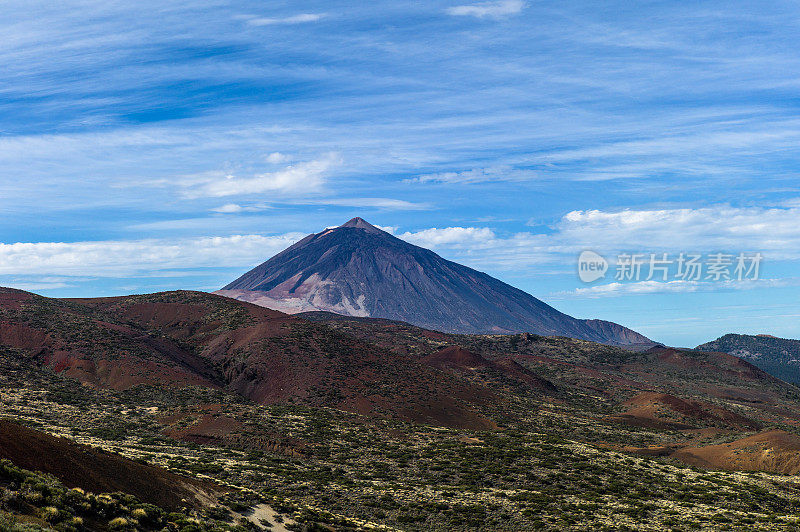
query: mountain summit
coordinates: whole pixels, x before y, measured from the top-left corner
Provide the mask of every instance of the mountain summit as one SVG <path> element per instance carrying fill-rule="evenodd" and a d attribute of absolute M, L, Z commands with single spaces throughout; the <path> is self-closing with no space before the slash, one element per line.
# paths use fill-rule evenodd
<path fill-rule="evenodd" d="M 386 318 L 445 332 L 495 334 L 527 332 L 544 335 L 559 335 L 616 345 L 653 344 L 649 339 L 620 325 L 600 320 L 580 320 L 562 313 L 534 297 L 484 273 L 442 258 L 432 251 L 405 242 L 357 217 L 340 226 L 309 235 L 226 286 L 216 293 L 285 312 L 326 311 L 352 316 Z"/>
<path fill-rule="evenodd" d="M 339 227 L 342 228 L 349 227 L 363 229 L 368 232 L 377 234 L 383 232 L 383 231 L 372 225 L 365 220 L 359 217 L 355 217 Z"/>

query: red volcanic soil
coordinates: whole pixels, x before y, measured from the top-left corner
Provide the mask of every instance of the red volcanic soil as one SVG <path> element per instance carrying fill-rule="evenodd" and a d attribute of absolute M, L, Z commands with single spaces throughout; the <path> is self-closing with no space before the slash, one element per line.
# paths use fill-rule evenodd
<path fill-rule="evenodd" d="M 445 368 L 449 367 L 467 370 L 490 367 L 491 363 L 482 357 L 458 346 L 449 346 L 437 352 L 427 356 L 422 359 L 425 363 L 438 368 Z"/>
<path fill-rule="evenodd" d="M 423 329 L 421 334 L 425 337 L 433 340 L 444 341 L 449 340 L 446 334 L 426 329 Z"/>
<path fill-rule="evenodd" d="M 671 348 L 664 348 L 656 347 L 647 352 L 656 355 L 659 361 L 686 369 L 707 370 L 747 380 L 757 380 L 780 381 L 747 361 L 733 355 L 723 353 L 703 352 L 704 360 L 691 357 L 691 351 L 681 351 Z M 710 360 L 706 357 L 715 357 Z"/>
<path fill-rule="evenodd" d="M 38 349 L 43 345 L 51 341 L 46 332 L 29 327 L 24 324 L 4 321 L 0 322 L 0 344 L 22 349 Z"/>
<path fill-rule="evenodd" d="M 211 441 L 218 441 L 222 437 L 242 427 L 242 423 L 232 418 L 225 416 L 214 416 L 213 414 L 205 413 L 191 426 L 165 430 L 164 433 L 169 436 L 188 441 L 193 441 L 199 443 L 207 443 Z"/>
<path fill-rule="evenodd" d="M 539 376 L 534 373 L 510 358 L 504 358 L 494 362 L 494 367 L 501 371 L 508 377 L 525 383 L 531 386 L 547 391 L 555 392 L 557 389 L 553 383 Z"/>
<path fill-rule="evenodd" d="M 793 475 L 800 472 L 800 436 L 779 430 L 770 430 L 728 443 L 698 447 L 686 447 L 675 452 L 671 456 L 686 463 L 703 467 L 733 470 L 762 471 Z"/>
<path fill-rule="evenodd" d="M 29 300 L 34 297 L 32 293 L 10 288 L 0 287 L 0 308 L 7 308 L 13 310 L 19 309 L 22 303 Z"/>
<path fill-rule="evenodd" d="M 173 341 L 138 327 L 116 322 L 118 315 L 99 316 L 93 309 L 73 303 L 50 299 L 23 292 L 0 289 L 0 345 L 21 350 L 31 363 L 46 367 L 90 385 L 124 390 L 138 384 L 216 386 L 214 371 L 207 363 Z"/>
<path fill-rule="evenodd" d="M 146 329 L 160 329 L 175 339 L 189 339 L 215 333 L 225 321 L 224 317 L 213 315 L 219 309 L 214 306 L 222 302 L 230 308 L 230 299 L 210 294 L 190 292 L 171 292 L 148 295 L 154 300 L 147 300 L 148 296 L 130 297 L 113 297 L 70 300 L 93 308 L 112 312 L 117 316 Z M 236 311 L 248 316 L 255 321 L 265 321 L 279 319 L 293 321 L 298 319 L 277 311 L 247 303 L 233 307 Z M 197 302 L 185 303 L 177 300 L 183 295 L 193 298 Z"/>
<path fill-rule="evenodd" d="M 68 487 L 78 487 L 93 493 L 123 492 L 134 495 L 141 500 L 168 509 L 178 509 L 187 505 L 201 508 L 225 489 L 213 483 L 182 477 L 157 467 L 143 464 L 94 448 L 56 437 L 0 419 L 0 458 L 8 459 L 16 465 L 25 469 L 44 472 L 53 475 Z"/>
<path fill-rule="evenodd" d="M 553 392 L 557 389 L 552 383 L 529 370 L 510 358 L 505 358 L 495 361 L 491 361 L 479 355 L 469 351 L 459 346 L 448 346 L 439 351 L 421 358 L 422 362 L 439 369 L 453 371 L 457 373 L 481 371 L 499 374 L 508 379 L 519 382 L 543 391 Z"/>
<path fill-rule="evenodd" d="M 655 392 L 642 392 L 622 404 L 630 408 L 622 414 L 608 417 L 607 420 L 643 427 L 682 429 L 691 428 L 693 422 L 699 421 L 708 422 L 720 422 L 727 425 L 748 430 L 760 429 L 761 425 L 755 421 L 718 406 L 693 400 L 686 400 L 668 394 Z"/>
<path fill-rule="evenodd" d="M 334 330 L 322 323 L 314 323 L 259 306 L 215 295 L 195 292 L 169 292 L 149 295 L 74 301 L 116 317 L 133 327 L 159 333 L 217 369 L 220 379 L 229 390 L 262 404 L 280 403 L 291 399 L 313 406 L 328 406 L 372 416 L 396 417 L 410 421 L 463 428 L 482 429 L 494 427 L 494 423 L 480 414 L 476 408 L 495 400 L 494 394 L 487 389 L 453 376 L 439 372 L 416 360 L 397 354 Z"/>
<path fill-rule="evenodd" d="M 159 422 L 166 426 L 162 433 L 173 438 L 192 442 L 205 444 L 209 443 L 222 444 L 226 436 L 236 432 L 243 427 L 243 423 L 233 418 L 220 414 L 220 405 L 197 405 L 192 412 L 183 412 L 159 418 Z"/>
<path fill-rule="evenodd" d="M 113 360 L 97 360 L 76 358 L 65 352 L 57 352 L 44 358 L 45 365 L 50 367 L 55 371 L 89 385 L 120 390 L 125 390 L 140 384 L 157 384 L 163 386 L 182 386 L 197 385 L 211 387 L 216 386 L 203 377 L 186 371 L 182 368 L 127 356 L 122 356 Z"/>
<path fill-rule="evenodd" d="M 197 405 L 178 413 L 160 417 L 159 421 L 164 427 L 162 433 L 173 438 L 203 444 L 210 444 L 248 450 L 261 450 L 296 457 L 306 457 L 306 444 L 295 438 L 289 438 L 283 434 L 256 426 L 245 426 L 242 422 L 221 413 L 221 405 L 215 403 L 209 405 Z"/>

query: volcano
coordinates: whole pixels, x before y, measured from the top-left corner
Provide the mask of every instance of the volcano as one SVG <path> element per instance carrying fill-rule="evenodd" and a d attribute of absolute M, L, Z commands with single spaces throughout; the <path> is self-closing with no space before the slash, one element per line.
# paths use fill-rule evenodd
<path fill-rule="evenodd" d="M 576 319 L 557 310 L 529 294 L 486 274 L 443 258 L 430 250 L 410 244 L 370 224 L 361 218 L 354 218 L 344 224 L 306 237 L 245 274 L 215 293 L 289 313 L 324 311 L 351 316 L 391 319 L 442 332 L 476 334 L 506 334 L 527 332 L 542 335 L 565 336 L 613 345 L 655 345 L 649 338 L 617 324 L 601 320 Z"/>

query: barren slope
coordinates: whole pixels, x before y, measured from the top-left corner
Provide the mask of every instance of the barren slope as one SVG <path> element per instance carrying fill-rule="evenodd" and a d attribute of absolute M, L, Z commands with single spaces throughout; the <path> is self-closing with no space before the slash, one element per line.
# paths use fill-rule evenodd
<path fill-rule="evenodd" d="M 530 332 L 545 335 L 561 335 L 611 344 L 653 344 L 649 339 L 622 326 L 600 320 L 580 320 L 562 313 L 534 297 L 484 273 L 444 259 L 431 251 L 405 242 L 371 225 L 358 217 L 341 226 L 310 235 L 232 282 L 216 293 L 287 312 L 328 311 L 353 316 L 386 318 L 446 332 L 469 333 L 501 333 Z"/>

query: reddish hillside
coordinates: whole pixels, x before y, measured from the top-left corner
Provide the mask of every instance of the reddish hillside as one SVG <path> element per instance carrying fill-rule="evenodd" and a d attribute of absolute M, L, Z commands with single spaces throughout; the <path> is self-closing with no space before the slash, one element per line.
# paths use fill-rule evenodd
<path fill-rule="evenodd" d="M 733 470 L 764 471 L 789 475 L 796 475 L 800 470 L 800 437 L 781 430 L 772 430 L 739 439 L 729 443 L 696 447 L 686 447 L 672 454 L 673 457 L 687 463 L 704 467 Z"/>
<path fill-rule="evenodd" d="M 206 293 L 183 291 L 113 298 L 55 300 L 16 291 L 4 291 L 6 305 L 0 308 L 0 344 L 24 350 L 37 363 L 92 385 L 124 389 L 139 384 L 220 386 L 259 403 L 299 402 L 314 406 L 328 406 L 370 415 L 387 416 L 418 422 L 476 429 L 495 427 L 478 409 L 496 399 L 490 390 L 336 331 L 323 324 L 314 324 L 262 307 Z"/>
<path fill-rule="evenodd" d="M 800 426 L 800 392 L 737 357 L 722 353 L 663 348 L 637 352 L 575 339 L 532 335 L 459 335 L 436 333 L 401 323 L 370 319 L 340 319 L 313 322 L 224 297 L 194 291 L 84 300 L 53 300 L 17 291 L 0 291 L 0 344 L 16 348 L 8 354 L 99 386 L 125 388 L 138 383 L 215 386 L 263 404 L 286 403 L 336 408 L 375 417 L 385 417 L 467 429 L 493 429 L 497 418 L 509 426 L 537 408 L 565 403 L 600 428 L 586 436 L 600 443 L 616 441 L 620 449 L 630 440 L 608 434 L 644 431 L 650 443 L 668 455 L 676 449 L 720 443 L 712 438 L 777 426 L 788 431 Z M 257 445 L 243 440 L 242 428 L 231 417 L 199 410 L 184 420 L 164 421 L 166 434 L 186 440 L 302 454 L 300 447 L 273 434 L 263 434 Z"/>
<path fill-rule="evenodd" d="M 215 484 L 182 477 L 160 468 L 135 462 L 99 449 L 78 444 L 63 438 L 59 438 L 0 419 L 0 458 L 9 460 L 19 467 L 35 471 L 40 471 L 53 475 L 68 487 L 78 487 L 93 493 L 123 492 L 131 494 L 143 501 L 169 509 L 178 509 L 187 505 L 202 507 L 224 490 Z"/>
<path fill-rule="evenodd" d="M 636 426 L 671 429 L 682 429 L 691 428 L 700 423 L 722 424 L 745 430 L 756 430 L 761 428 L 761 424 L 729 410 L 709 403 L 695 400 L 682 399 L 666 393 L 648 392 L 643 392 L 638 394 L 633 398 L 623 403 L 627 410 L 622 414 L 608 417 L 612 421 L 617 421 Z"/>
<path fill-rule="evenodd" d="M 432 366 L 442 368 L 454 368 L 462 370 L 473 370 L 481 368 L 486 368 L 491 366 L 490 362 L 482 357 L 464 349 L 459 346 L 449 346 L 441 350 L 425 357 L 421 360 Z"/>
<path fill-rule="evenodd" d="M 174 342 L 139 328 L 119 323 L 114 316 L 103 315 L 76 303 L 51 299 L 15 290 L 0 288 L 0 345 L 21 349 L 29 355 L 31 361 L 89 384 L 118 389 L 125 389 L 136 385 L 153 383 L 178 386 L 191 385 L 215 386 L 219 382 L 216 370 L 209 364 Z"/>
<path fill-rule="evenodd" d="M 422 358 L 423 362 L 437 368 L 454 372 L 458 374 L 469 373 L 480 375 L 485 379 L 491 381 L 501 377 L 544 391 L 552 392 L 557 389 L 552 383 L 541 377 L 509 358 L 504 358 L 496 361 L 492 361 L 456 345 L 446 347 Z"/>

